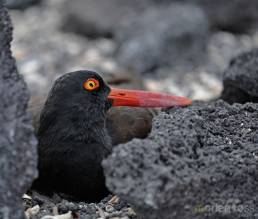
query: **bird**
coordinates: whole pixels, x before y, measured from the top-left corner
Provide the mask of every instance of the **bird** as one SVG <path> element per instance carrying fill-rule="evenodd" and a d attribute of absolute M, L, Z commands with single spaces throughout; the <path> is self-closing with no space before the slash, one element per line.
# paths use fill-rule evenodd
<path fill-rule="evenodd" d="M 128 142 L 134 138 L 142 139 L 147 137 L 151 130 L 152 126 L 152 119 L 160 112 L 160 108 L 153 108 L 129 107 L 124 106 L 120 107 L 113 107 L 108 110 L 106 117 L 106 125 L 108 133 L 111 138 L 113 146 L 123 143 Z M 119 68 L 110 72 L 102 69 L 98 69 L 103 72 L 101 72 L 101 76 L 109 86 L 124 88 L 137 89 L 145 89 L 145 87 L 140 76 L 134 72 L 124 70 L 123 68 Z M 39 126 L 40 113 L 42 109 L 47 98 L 48 93 L 44 90 L 33 90 L 29 101 L 28 110 L 31 114 L 33 119 L 33 126 L 36 131 Z"/>
<path fill-rule="evenodd" d="M 144 91 L 140 90 L 132 90 L 109 87 L 98 73 L 86 70 L 82 70 L 64 74 L 56 80 L 49 93 L 40 115 L 39 127 L 37 131 L 38 143 L 38 161 L 39 176 L 34 182 L 32 187 L 41 192 L 48 194 L 55 192 L 65 194 L 69 196 L 73 199 L 80 200 L 87 202 L 93 202 L 98 201 L 107 196 L 109 192 L 105 184 L 105 179 L 101 163 L 112 152 L 113 146 L 110 136 L 106 128 L 106 116 L 111 107 L 125 106 L 134 107 L 169 107 L 177 105 L 185 106 L 191 104 L 191 100 L 185 97 L 174 96 L 167 94 Z"/>

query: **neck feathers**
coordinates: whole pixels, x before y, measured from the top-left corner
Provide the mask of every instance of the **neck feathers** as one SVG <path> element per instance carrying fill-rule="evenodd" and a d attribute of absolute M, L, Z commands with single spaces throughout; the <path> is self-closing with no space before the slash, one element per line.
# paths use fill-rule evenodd
<path fill-rule="evenodd" d="M 87 109 L 79 107 L 74 106 L 68 109 L 62 111 L 58 110 L 58 112 L 54 110 L 43 110 L 41 115 L 39 131 L 38 132 L 39 140 L 45 145 L 47 140 L 49 146 L 49 143 L 56 144 L 62 142 L 81 142 L 84 144 L 91 143 L 95 143 L 104 145 L 106 144 L 110 144 L 110 139 L 105 128 L 105 112 L 98 110 L 89 108 Z"/>

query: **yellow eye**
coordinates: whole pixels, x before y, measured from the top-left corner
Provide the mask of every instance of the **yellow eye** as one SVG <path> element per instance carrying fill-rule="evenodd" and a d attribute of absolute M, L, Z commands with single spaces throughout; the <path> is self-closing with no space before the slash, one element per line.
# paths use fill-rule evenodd
<path fill-rule="evenodd" d="M 89 91 L 92 91 L 98 88 L 99 88 L 99 81 L 97 79 L 93 78 L 90 78 L 86 80 L 83 85 L 84 88 Z"/>

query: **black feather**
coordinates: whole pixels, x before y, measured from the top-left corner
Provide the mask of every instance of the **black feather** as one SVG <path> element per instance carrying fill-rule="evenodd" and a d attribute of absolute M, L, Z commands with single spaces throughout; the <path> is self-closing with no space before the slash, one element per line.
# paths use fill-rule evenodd
<path fill-rule="evenodd" d="M 41 114 L 38 132 L 39 145 L 38 149 L 39 157 L 39 177 L 34 184 L 35 188 L 46 193 L 58 192 L 70 195 L 77 199 L 87 201 L 97 201 L 107 195 L 108 191 L 105 186 L 105 182 L 101 162 L 111 151 L 112 147 L 110 139 L 105 128 L 105 119 L 107 110 L 112 106 L 107 97 L 110 91 L 108 87 L 97 73 L 89 71 L 78 71 L 64 75 L 57 80 L 50 92 Z M 83 84 L 87 79 L 93 77 L 100 81 L 100 86 L 97 90 L 91 91 L 84 90 Z"/>

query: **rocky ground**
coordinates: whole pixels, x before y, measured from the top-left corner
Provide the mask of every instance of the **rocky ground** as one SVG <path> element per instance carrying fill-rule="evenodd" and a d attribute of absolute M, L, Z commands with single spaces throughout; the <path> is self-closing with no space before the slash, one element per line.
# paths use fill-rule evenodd
<path fill-rule="evenodd" d="M 74 218 L 89 219 L 97 218 L 102 219 L 102 218 L 109 219 L 119 219 L 117 218 L 126 219 L 136 219 L 136 214 L 132 208 L 127 204 L 123 202 L 116 196 L 111 195 L 102 200 L 100 203 L 93 203 L 89 204 L 82 202 L 75 202 L 64 199 L 57 195 L 50 198 L 39 194 L 34 192 L 30 195 L 24 195 L 23 199 L 25 211 L 27 218 L 36 219 L 36 218 L 53 219 L 70 219 Z"/>
<path fill-rule="evenodd" d="M 10 11 L 14 27 L 14 40 L 12 44 L 12 50 L 17 62 L 18 69 L 27 82 L 33 98 L 46 93 L 56 78 L 64 73 L 80 69 L 93 69 L 101 73 L 108 82 L 128 87 L 144 87 L 150 90 L 164 91 L 193 98 L 195 100 L 210 100 L 218 98 L 222 92 L 222 98 L 229 103 L 239 102 L 244 103 L 248 101 L 257 102 L 257 51 L 231 62 L 232 58 L 258 46 L 256 1 L 245 2 L 229 0 L 226 5 L 224 1 L 219 1 L 215 4 L 205 0 L 181 1 L 129 0 L 111 0 L 107 2 L 100 0 L 46 0 L 42 1 L 28 0 L 26 5 L 14 4 L 15 1 L 8 1 L 9 7 L 24 9 Z M 257 106 L 252 104 L 231 106 L 224 102 L 199 103 L 189 108 L 170 110 L 156 118 L 153 131 L 149 138 L 140 142 L 131 142 L 117 149 L 107 162 L 111 162 L 113 167 L 122 167 L 117 177 L 126 172 L 127 179 L 138 176 L 132 183 L 111 176 L 117 169 L 106 170 L 109 187 L 135 208 L 144 219 L 146 214 L 155 218 L 171 218 L 170 215 L 177 214 L 176 218 L 199 218 L 199 212 L 190 210 L 201 204 L 200 212 L 204 204 L 210 205 L 218 203 L 223 206 L 229 199 L 234 201 L 230 206 L 252 206 L 257 204 L 257 197 L 252 195 L 256 190 L 253 186 L 256 179 L 252 175 L 255 171 L 253 167 L 257 158 L 254 146 L 257 142 L 255 135 L 258 126 L 255 122 Z M 99 203 L 88 204 L 68 201 L 57 195 L 49 198 L 33 192 L 24 196 L 23 201 L 27 217 L 33 219 L 106 218 L 137 218 L 131 207 L 115 196 L 108 197 Z M 238 194 L 248 192 L 247 196 L 229 195 L 234 190 L 229 186 L 228 176 L 234 178 Z M 164 139 L 163 145 L 168 142 L 177 148 L 173 151 L 167 151 L 167 147 L 156 148 L 159 138 Z M 219 215 L 208 212 L 207 218 L 234 218 L 234 214 Z M 132 168 L 134 159 L 141 161 L 145 161 L 136 169 L 128 170 L 128 165 Z M 212 190 L 208 204 L 200 196 Z M 243 144 L 249 144 L 248 150 L 253 155 L 243 154 Z M 145 153 L 145 145 L 152 147 L 156 154 Z M 254 218 L 257 213 L 253 208 L 246 218 Z M 167 164 L 178 167 L 179 173 L 167 168 Z M 159 163 L 155 166 L 147 161 L 149 156 Z M 244 183 L 239 175 L 247 174 L 248 183 Z M 226 183 L 217 187 L 213 184 L 219 179 Z M 127 162 L 121 162 L 125 150 L 128 158 Z M 235 151 L 229 147 L 234 141 L 243 143 L 236 143 Z M 236 129 L 241 128 L 238 133 L 228 129 L 230 125 Z M 239 171 L 234 175 L 234 164 L 239 165 Z M 223 156 L 231 159 L 233 163 L 225 163 Z M 177 147 L 183 138 L 185 148 Z M 203 129 L 209 130 L 210 135 L 203 135 Z M 213 160 L 216 154 L 219 158 L 220 164 Z M 169 136 L 175 136 L 176 142 L 172 143 Z M 139 149 L 134 149 L 129 144 L 139 145 Z M 203 169 L 203 174 L 199 173 L 198 165 Z M 31 2 L 39 3 L 27 8 Z M 181 190 L 185 191 L 184 195 L 176 193 Z M 242 162 L 236 163 L 240 155 Z M 214 195 L 223 190 L 221 196 Z M 227 165 L 232 169 L 225 171 Z M 182 128 L 181 121 L 186 121 Z M 163 134 L 159 132 L 163 126 Z M 176 200 L 172 194 L 178 195 Z M 209 169 L 213 164 L 215 169 Z M 222 129 L 227 131 L 220 134 Z M 168 158 L 163 154 L 169 153 Z M 212 173 L 218 174 L 213 178 Z M 200 176 L 196 182 L 196 175 Z M 173 127 L 169 124 L 177 124 Z M 189 199 L 195 196 L 195 200 Z M 209 145 L 208 149 L 204 145 Z"/>

